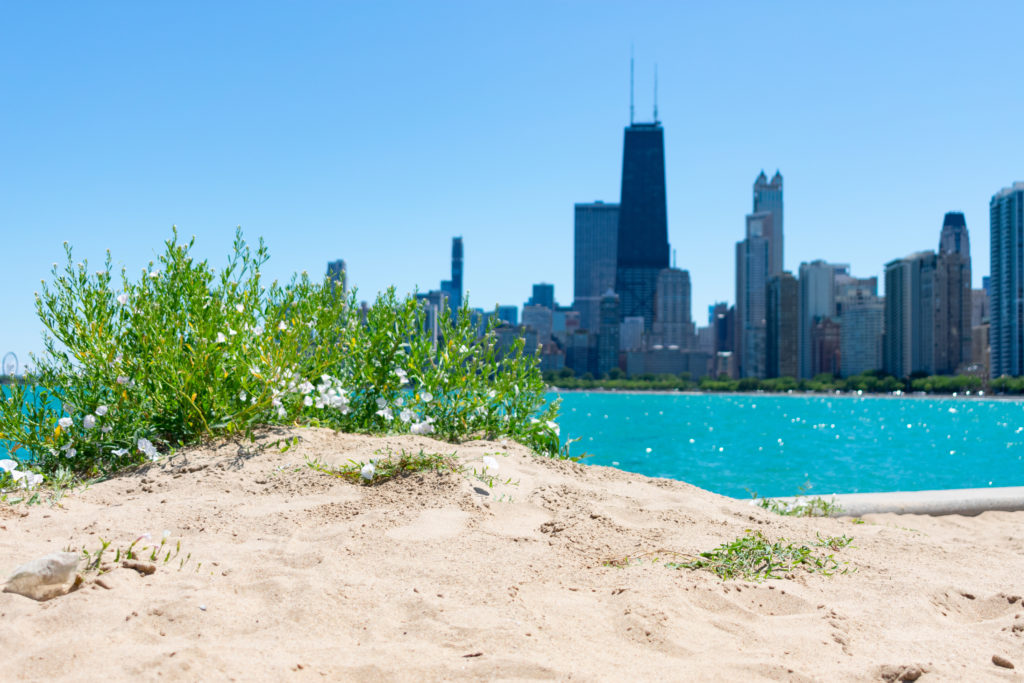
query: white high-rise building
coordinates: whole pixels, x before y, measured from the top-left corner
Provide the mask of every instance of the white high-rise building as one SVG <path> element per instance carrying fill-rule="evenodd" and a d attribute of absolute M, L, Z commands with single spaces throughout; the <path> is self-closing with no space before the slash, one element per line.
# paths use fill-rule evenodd
<path fill-rule="evenodd" d="M 691 346 L 694 333 L 691 315 L 691 285 L 689 271 L 673 268 L 667 268 L 659 272 L 656 286 L 654 322 L 652 328 L 652 343 L 667 346 L 674 346 L 685 349 Z"/>
<path fill-rule="evenodd" d="M 879 297 L 864 291 L 858 291 L 854 294 L 843 298 L 840 322 L 840 375 L 846 377 L 860 374 L 864 372 L 882 369 L 882 345 L 884 321 L 884 301 Z"/>
<path fill-rule="evenodd" d="M 849 275 L 849 264 L 831 264 L 821 260 L 816 260 L 810 263 L 801 263 L 799 270 L 799 289 L 798 346 L 800 378 L 812 378 L 816 371 L 812 363 L 811 332 L 817 320 L 836 317 L 836 292 L 835 281 L 837 274 Z"/>

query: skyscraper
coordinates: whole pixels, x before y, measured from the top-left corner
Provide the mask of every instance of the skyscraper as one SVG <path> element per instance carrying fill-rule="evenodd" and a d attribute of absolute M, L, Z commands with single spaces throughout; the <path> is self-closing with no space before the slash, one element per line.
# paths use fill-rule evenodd
<path fill-rule="evenodd" d="M 525 305 L 542 306 L 552 310 L 555 308 L 554 285 L 546 283 L 537 283 L 532 286 L 532 295 Z"/>
<path fill-rule="evenodd" d="M 847 377 L 869 371 L 882 369 L 882 347 L 884 316 L 885 311 L 884 302 L 872 292 L 859 289 L 852 294 L 840 297 L 842 311 L 840 321 L 840 346 L 841 350 L 840 369 L 841 376 Z"/>
<path fill-rule="evenodd" d="M 746 215 L 746 239 L 736 244 L 736 349 L 740 376 L 764 378 L 766 374 L 766 301 L 769 261 L 769 241 L 763 236 L 771 231 L 772 214 L 767 212 Z"/>
<path fill-rule="evenodd" d="M 346 265 L 344 260 L 340 259 L 334 261 L 328 262 L 327 267 L 327 277 L 331 283 L 332 289 L 336 289 L 340 284 L 341 293 L 343 297 L 347 292 L 346 285 Z"/>
<path fill-rule="evenodd" d="M 455 311 L 462 306 L 464 290 L 463 275 L 463 245 L 462 236 L 453 237 L 452 244 L 451 262 L 452 302 L 452 306 Z"/>
<path fill-rule="evenodd" d="M 652 330 L 653 343 L 665 346 L 676 346 L 683 349 L 690 348 L 694 334 L 691 312 L 691 286 L 689 271 L 672 268 L 666 268 L 659 272 L 656 285 L 655 314 Z"/>
<path fill-rule="evenodd" d="M 783 180 L 781 174 L 778 170 L 769 183 L 763 169 L 755 181 L 753 188 L 753 213 L 767 212 L 773 214 L 769 232 L 762 236 L 769 241 L 769 277 L 781 274 L 784 270 L 783 253 Z"/>
<path fill-rule="evenodd" d="M 897 377 L 904 377 L 919 371 L 931 374 L 936 373 L 935 356 L 935 319 L 936 303 L 935 290 L 937 257 L 933 251 L 923 251 L 892 261 L 885 266 L 885 284 L 883 362 L 885 371 Z"/>
<path fill-rule="evenodd" d="M 963 213 L 951 212 L 945 215 L 940 237 L 935 286 L 935 342 L 934 371 L 938 374 L 954 374 L 960 365 L 971 361 L 972 296 L 971 285 L 971 261 L 967 226 Z"/>
<path fill-rule="evenodd" d="M 770 278 L 767 288 L 766 353 L 766 377 L 796 377 L 798 372 L 798 282 L 790 272 L 783 272 Z"/>
<path fill-rule="evenodd" d="M 606 374 L 613 368 L 619 365 L 618 361 L 620 346 L 620 298 L 615 292 L 608 290 L 602 297 L 600 303 L 600 313 L 599 332 L 597 342 L 597 370 L 598 376 Z"/>
<path fill-rule="evenodd" d="M 600 299 L 603 293 L 615 287 L 619 213 L 619 205 L 597 202 L 587 204 L 579 203 L 575 205 L 574 248 L 574 307 L 580 314 L 580 327 L 596 333 L 599 323 Z"/>
<path fill-rule="evenodd" d="M 1019 245 L 1024 241 L 1024 182 L 1017 182 L 1011 187 L 1005 188 L 993 196 L 990 202 L 990 259 L 991 277 L 989 285 L 990 303 L 990 356 L 991 377 L 996 378 L 1003 375 L 1018 376 L 1024 374 L 1024 312 L 1022 308 L 1020 291 L 1024 291 L 1024 259 Z"/>
<path fill-rule="evenodd" d="M 811 333 L 815 323 L 824 318 L 833 318 L 837 315 L 835 282 L 837 275 L 849 274 L 849 266 L 845 264 L 831 264 L 821 260 L 816 260 L 810 263 L 801 263 L 799 270 L 799 317 L 798 322 L 799 336 L 798 345 L 800 378 L 810 379 L 822 369 L 816 368 L 813 361 Z"/>
<path fill-rule="evenodd" d="M 528 304 L 523 307 L 522 316 L 522 324 L 537 330 L 538 344 L 549 344 L 551 340 L 553 328 L 553 311 L 549 307 L 538 305 L 530 305 Z"/>
<path fill-rule="evenodd" d="M 616 259 L 616 277 L 615 290 L 620 296 L 620 316 L 624 317 L 643 316 L 646 330 L 650 331 L 654 317 L 654 302 L 659 270 L 669 267 L 669 248 L 667 236 L 667 215 L 663 128 L 657 120 L 651 123 L 633 123 L 625 129 Z"/>
<path fill-rule="evenodd" d="M 514 305 L 498 305 L 496 311 L 498 318 L 501 322 L 506 323 L 514 327 L 518 325 L 518 307 Z"/>
<path fill-rule="evenodd" d="M 450 309 L 454 313 L 461 307 L 463 300 L 463 246 L 462 237 L 454 237 L 452 241 L 451 260 L 451 279 L 441 281 L 441 292 L 446 295 Z"/>

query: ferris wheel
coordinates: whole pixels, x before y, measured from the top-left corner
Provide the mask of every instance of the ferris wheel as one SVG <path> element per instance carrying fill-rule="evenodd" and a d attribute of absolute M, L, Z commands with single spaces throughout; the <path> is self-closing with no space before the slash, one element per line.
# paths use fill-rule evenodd
<path fill-rule="evenodd" d="M 0 362 L 0 374 L 8 376 L 13 376 L 17 375 L 19 367 L 17 355 L 12 352 L 8 352 Z"/>

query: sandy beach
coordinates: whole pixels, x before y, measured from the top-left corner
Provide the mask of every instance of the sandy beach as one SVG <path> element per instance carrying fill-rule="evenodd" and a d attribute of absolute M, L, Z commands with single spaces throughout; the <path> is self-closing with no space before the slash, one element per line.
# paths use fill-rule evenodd
<path fill-rule="evenodd" d="M 190 451 L 67 495 L 58 505 L 0 506 L 0 581 L 23 562 L 66 548 L 126 547 L 143 532 L 181 544 L 181 555 L 147 575 L 121 566 L 101 575 L 89 571 L 78 590 L 42 603 L 8 592 L 0 595 L 0 636 L 5 680 L 439 680 L 465 679 L 564 680 L 1023 680 L 1024 671 L 1024 512 L 986 512 L 976 517 L 869 514 L 860 525 L 849 519 L 791 519 L 675 481 L 653 479 L 608 468 L 538 458 L 514 443 L 472 442 L 456 446 L 417 436 L 374 438 L 313 428 L 264 432 L 256 444 L 227 442 Z M 833 554 L 851 572 L 832 576 L 803 573 L 761 583 L 722 580 L 708 572 L 666 568 L 665 562 L 712 549 L 753 529 L 773 539 L 810 543 L 819 535 L 852 535 L 853 544 Z M 332 465 L 371 458 L 382 448 L 456 454 L 461 463 L 479 469 L 485 453 L 498 460 L 500 480 L 490 487 L 467 473 L 422 473 L 372 486 L 356 485 L 308 468 L 307 457 Z M 298 436 L 298 444 L 283 454 L 273 442 Z"/>

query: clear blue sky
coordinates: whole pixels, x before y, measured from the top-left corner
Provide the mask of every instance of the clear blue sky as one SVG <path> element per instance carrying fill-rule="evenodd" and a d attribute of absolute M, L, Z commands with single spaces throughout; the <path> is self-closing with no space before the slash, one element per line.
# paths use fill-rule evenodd
<path fill-rule="evenodd" d="M 754 179 L 761 169 L 785 175 L 786 268 L 817 258 L 850 263 L 858 276 L 881 275 L 885 261 L 937 245 L 943 213 L 964 210 L 970 231 L 975 284 L 988 272 L 988 200 L 999 189 L 1024 178 L 1024 92 L 1019 79 L 1024 3 L 519 2 L 4 3 L 0 20 L 0 353 L 40 348 L 32 294 L 68 239 L 78 254 L 98 263 L 107 247 L 132 272 L 151 259 L 174 225 L 198 238 L 199 253 L 221 264 L 236 224 L 271 247 L 270 275 L 323 271 L 328 259 L 345 258 L 352 279 L 367 296 L 392 283 L 402 291 L 434 289 L 447 274 L 451 235 L 464 236 L 466 255 L 465 281 L 474 305 L 523 304 L 533 282 L 554 282 L 559 302 L 571 303 L 573 202 L 618 199 L 623 126 L 628 123 L 628 57 L 635 44 L 638 121 L 650 117 L 653 66 L 659 64 L 659 115 L 665 127 L 670 242 L 693 279 L 694 318 L 703 324 L 710 302 L 734 299 L 734 243 L 742 237 Z"/>

